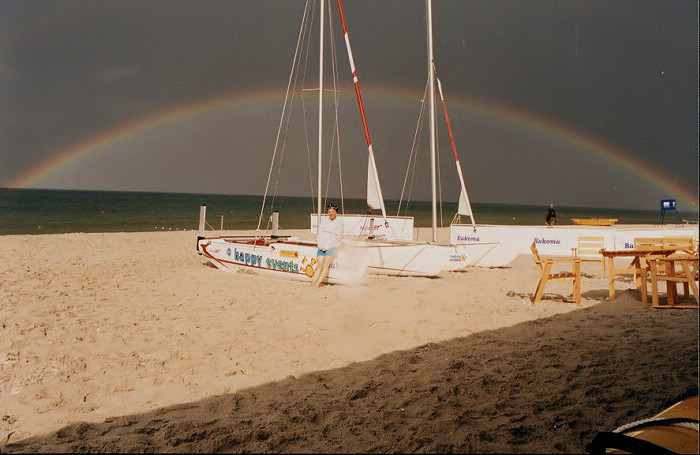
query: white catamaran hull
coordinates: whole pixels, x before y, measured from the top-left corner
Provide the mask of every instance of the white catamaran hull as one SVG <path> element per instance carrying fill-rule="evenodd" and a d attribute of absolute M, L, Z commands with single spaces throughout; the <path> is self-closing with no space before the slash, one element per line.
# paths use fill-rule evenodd
<path fill-rule="evenodd" d="M 198 239 L 198 252 L 209 259 L 219 269 L 230 272 L 245 270 L 268 276 L 303 281 L 311 281 L 317 271 L 317 244 L 288 238 L 279 240 L 257 238 L 257 245 L 254 237 L 218 237 Z M 358 252 L 350 247 L 343 247 L 331 265 L 327 282 L 335 284 L 350 284 L 359 282 L 365 273 L 367 265 L 362 251 Z"/>
<path fill-rule="evenodd" d="M 496 242 L 488 243 L 456 244 L 449 245 L 445 245 L 448 251 L 448 261 L 443 270 L 450 271 L 458 271 L 476 265 L 495 250 L 500 245 Z"/>
<path fill-rule="evenodd" d="M 361 252 L 367 258 L 367 272 L 375 274 L 402 276 L 419 276 L 428 277 L 438 275 L 444 268 L 448 260 L 448 252 L 445 247 L 423 243 L 407 243 L 395 241 L 371 240 L 344 240 L 344 244 L 351 244 L 357 252 Z"/>
<path fill-rule="evenodd" d="M 226 271 L 248 270 L 265 275 L 304 281 L 310 281 L 316 273 L 316 262 L 317 246 L 314 242 L 302 241 L 290 238 L 275 240 L 258 238 L 257 245 L 253 237 L 220 237 L 198 239 L 198 251 L 220 269 Z M 360 281 L 365 272 L 388 275 L 405 276 L 436 276 L 442 271 L 448 259 L 447 248 L 426 244 L 403 244 L 399 242 L 390 242 L 370 240 L 346 240 L 343 244 L 338 256 L 333 262 L 329 274 L 328 282 L 336 284 L 351 284 Z"/>
<path fill-rule="evenodd" d="M 698 239 L 698 225 L 631 225 L 591 226 L 569 225 L 548 227 L 544 226 L 522 226 L 476 225 L 476 230 L 470 225 L 452 224 L 450 228 L 450 241 L 456 244 L 471 244 L 487 242 L 495 242 L 499 244 L 472 265 L 489 267 L 506 265 L 521 254 L 530 254 L 530 246 L 534 241 L 541 255 L 572 255 L 571 249 L 577 247 L 579 237 L 591 236 L 604 237 L 604 249 L 613 250 L 634 249 L 634 238 L 687 237 Z"/>

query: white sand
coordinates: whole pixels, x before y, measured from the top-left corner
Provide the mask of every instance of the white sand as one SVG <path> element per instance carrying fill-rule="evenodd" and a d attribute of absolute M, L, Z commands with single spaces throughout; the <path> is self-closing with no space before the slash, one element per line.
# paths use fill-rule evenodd
<path fill-rule="evenodd" d="M 0 236 L 0 442 L 5 443 L 52 431 L 75 421 L 101 421 L 107 417 L 129 414 L 237 390 L 310 371 L 330 369 L 432 341 L 445 340 L 488 329 L 499 328 L 599 303 L 607 298 L 607 279 L 602 277 L 599 264 L 583 264 L 582 306 L 562 301 L 561 295 L 571 295 L 571 281 L 549 283 L 543 302 L 533 307 L 529 300 L 539 276 L 531 257 L 523 255 L 507 268 L 444 273 L 437 279 L 368 276 L 361 285 L 351 287 L 333 286 L 311 289 L 310 284 L 272 279 L 249 273 L 228 274 L 209 266 L 196 252 L 194 232 L 159 232 Z M 632 287 L 629 280 L 618 280 L 618 291 Z M 308 237 L 307 231 L 293 231 Z"/>

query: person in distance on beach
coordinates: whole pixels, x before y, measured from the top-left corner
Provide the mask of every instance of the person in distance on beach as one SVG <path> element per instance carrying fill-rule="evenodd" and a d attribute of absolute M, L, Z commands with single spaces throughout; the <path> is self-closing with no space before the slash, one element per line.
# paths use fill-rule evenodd
<path fill-rule="evenodd" d="M 341 220 L 337 219 L 337 214 L 338 206 L 329 202 L 327 209 L 328 219 L 323 221 L 320 225 L 317 237 L 318 250 L 317 255 L 317 268 L 312 283 L 312 287 L 318 287 L 327 279 L 332 262 L 337 255 L 340 246 L 343 233 L 343 225 Z"/>
<path fill-rule="evenodd" d="M 547 225 L 551 226 L 557 222 L 557 215 L 554 206 L 554 204 L 550 204 L 548 210 L 547 210 L 545 219 Z"/>

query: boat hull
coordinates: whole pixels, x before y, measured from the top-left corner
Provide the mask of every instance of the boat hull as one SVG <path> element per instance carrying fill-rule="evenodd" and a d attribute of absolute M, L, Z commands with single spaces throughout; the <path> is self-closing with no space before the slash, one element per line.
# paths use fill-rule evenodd
<path fill-rule="evenodd" d="M 456 244 L 444 246 L 448 249 L 448 261 L 444 268 L 447 271 L 455 271 L 462 270 L 468 267 L 474 266 L 488 256 L 498 247 L 499 243 L 494 242 L 488 243 Z"/>
<path fill-rule="evenodd" d="M 344 244 L 351 244 L 367 258 L 367 272 L 374 274 L 401 276 L 421 276 L 426 277 L 437 276 L 444 268 L 448 260 L 448 249 L 442 246 L 425 243 L 373 240 L 344 240 Z"/>
<path fill-rule="evenodd" d="M 316 272 L 316 262 L 317 246 L 315 242 L 303 241 L 296 239 L 275 240 L 258 238 L 257 245 L 254 237 L 218 237 L 198 239 L 198 251 L 210 260 L 219 269 L 230 272 L 242 270 L 246 270 L 264 275 L 301 281 L 311 281 Z M 412 243 L 372 240 L 346 240 L 340 249 L 338 256 L 333 262 L 329 273 L 328 282 L 336 284 L 351 284 L 360 281 L 365 272 L 376 274 L 400 276 L 420 276 L 427 277 L 439 275 L 447 262 L 449 250 L 444 247 L 422 243 Z"/>
<path fill-rule="evenodd" d="M 218 237 L 198 239 L 198 251 L 212 262 L 218 268 L 224 271 L 233 272 L 244 270 L 271 277 L 310 282 L 318 271 L 316 259 L 317 247 L 315 243 L 290 239 L 279 241 L 259 238 L 257 244 L 254 237 Z M 360 281 L 366 272 L 366 259 L 349 248 L 342 248 L 331 266 L 327 282 L 335 284 L 352 284 Z"/>

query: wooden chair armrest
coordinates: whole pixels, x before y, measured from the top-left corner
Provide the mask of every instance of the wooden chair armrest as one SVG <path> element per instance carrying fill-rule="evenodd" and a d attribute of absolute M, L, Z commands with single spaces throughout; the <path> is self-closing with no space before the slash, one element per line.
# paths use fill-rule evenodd
<path fill-rule="evenodd" d="M 542 261 L 557 262 L 580 262 L 580 258 L 576 257 L 558 256 L 550 256 L 546 257 L 542 257 Z"/>

